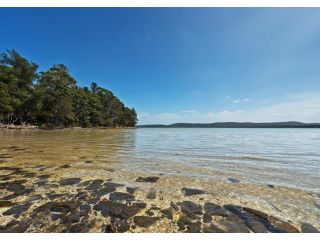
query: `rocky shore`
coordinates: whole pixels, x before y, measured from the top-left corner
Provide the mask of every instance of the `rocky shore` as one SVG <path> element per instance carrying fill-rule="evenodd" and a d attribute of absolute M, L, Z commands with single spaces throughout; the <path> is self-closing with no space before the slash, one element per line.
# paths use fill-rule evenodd
<path fill-rule="evenodd" d="M 256 232 L 292 233 L 305 232 L 318 232 L 317 228 L 310 223 L 304 222 L 298 225 L 250 207 L 231 204 L 220 205 L 214 201 L 208 201 L 203 197 L 209 193 L 204 190 L 185 187 L 181 189 L 179 200 L 171 199 L 165 192 L 157 190 L 155 187 L 161 176 L 140 176 L 135 179 L 137 186 L 115 182 L 110 179 L 98 179 L 84 180 L 78 177 L 57 178 L 51 174 L 45 173 L 48 167 L 43 165 L 34 166 L 33 171 L 26 170 L 19 167 L 4 166 L 8 155 L 2 153 L 0 172 L 0 232 L 106 232 L 110 233 L 117 232 L 195 232 L 212 233 L 235 232 L 243 233 Z M 55 171 L 71 169 L 71 165 L 61 165 Z M 147 185 L 149 190 L 143 189 L 140 185 Z"/>
<path fill-rule="evenodd" d="M 28 138 L 29 134 L 21 135 L 13 131 L 14 136 L 24 136 L 23 138 L 13 137 L 16 144 L 8 141 L 0 145 L 0 232 L 163 232 L 194 232 L 211 233 L 234 232 L 246 233 L 251 232 L 288 232 L 292 233 L 305 232 L 318 232 L 320 228 L 320 194 L 273 185 L 259 185 L 247 184 L 231 176 L 223 181 L 207 180 L 195 177 L 180 176 L 163 173 L 154 173 L 130 172 L 116 161 L 116 145 L 107 147 L 100 145 L 101 141 L 91 145 L 90 151 L 84 147 L 89 138 L 75 138 L 64 138 L 64 144 L 60 144 L 60 139 L 53 141 L 58 133 L 50 132 L 50 138 L 43 132 L 39 132 L 38 142 Z M 114 134 L 112 140 L 116 143 L 118 134 Z"/>

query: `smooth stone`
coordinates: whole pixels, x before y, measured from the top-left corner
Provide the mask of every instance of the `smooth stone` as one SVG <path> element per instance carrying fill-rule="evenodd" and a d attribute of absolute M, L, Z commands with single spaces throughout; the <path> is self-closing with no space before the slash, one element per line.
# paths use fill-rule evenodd
<path fill-rule="evenodd" d="M 205 191 L 202 190 L 189 188 L 183 187 L 182 190 L 183 193 L 187 196 L 202 194 L 205 194 Z"/>
<path fill-rule="evenodd" d="M 304 221 L 301 225 L 301 232 L 304 233 L 319 233 L 319 231 L 312 225 L 308 223 L 304 223 Z"/>
<path fill-rule="evenodd" d="M 135 192 L 138 188 L 134 187 L 126 187 L 126 191 L 131 194 L 134 194 Z"/>
<path fill-rule="evenodd" d="M 207 202 L 204 205 L 204 211 L 209 214 L 212 215 L 216 215 L 226 217 L 230 216 L 230 213 L 222 207 L 219 205 L 213 203 Z"/>
<path fill-rule="evenodd" d="M 190 201 L 182 201 L 184 202 L 180 202 L 177 204 L 181 207 L 181 211 L 183 212 L 197 214 L 202 214 L 202 206 L 199 204 L 194 203 Z"/>
<path fill-rule="evenodd" d="M 61 179 L 59 183 L 59 184 L 64 186 L 67 185 L 74 185 L 80 183 L 81 179 L 82 178 L 64 178 L 66 179 Z"/>
<path fill-rule="evenodd" d="M 110 199 L 112 201 L 134 201 L 135 199 L 136 198 L 132 195 L 128 193 L 118 192 L 113 192 L 111 193 L 110 194 L 109 200 Z"/>
<path fill-rule="evenodd" d="M 233 183 L 239 183 L 240 181 L 240 180 L 233 178 L 228 178 L 229 181 Z"/>
<path fill-rule="evenodd" d="M 149 177 L 144 177 L 146 178 L 141 177 L 137 178 L 136 181 L 137 182 L 148 182 L 153 183 L 159 180 L 159 177 L 153 176 Z"/>
<path fill-rule="evenodd" d="M 152 225 L 158 220 L 160 219 L 158 217 L 142 216 L 134 216 L 133 220 L 136 225 L 140 227 L 148 227 Z"/>

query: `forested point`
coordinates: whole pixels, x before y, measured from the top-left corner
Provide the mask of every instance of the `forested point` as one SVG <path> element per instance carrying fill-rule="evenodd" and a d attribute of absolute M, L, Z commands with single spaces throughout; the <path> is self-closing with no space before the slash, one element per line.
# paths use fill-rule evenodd
<path fill-rule="evenodd" d="M 97 85 L 94 81 L 90 87 L 78 87 L 76 81 L 70 74 L 66 66 L 62 64 L 53 65 L 51 68 L 43 72 L 37 72 L 38 65 L 24 58 L 16 50 L 8 50 L 0 55 L 0 125 L 35 125 L 44 128 L 83 127 L 133 127 L 137 122 L 137 115 L 134 108 L 128 108 L 110 91 Z"/>

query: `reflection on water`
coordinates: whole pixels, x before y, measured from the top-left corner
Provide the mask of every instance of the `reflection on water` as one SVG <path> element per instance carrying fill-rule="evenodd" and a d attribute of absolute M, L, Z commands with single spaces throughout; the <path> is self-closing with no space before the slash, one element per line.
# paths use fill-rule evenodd
<path fill-rule="evenodd" d="M 78 164 L 80 169 L 82 160 L 94 160 L 93 168 L 110 167 L 110 166 L 129 171 L 139 171 L 187 176 L 194 176 L 206 179 L 216 179 L 225 181 L 229 178 L 235 178 L 243 182 L 259 184 L 272 184 L 298 188 L 319 193 L 320 189 L 318 185 L 320 178 L 320 129 L 315 129 L 112 129 L 108 130 L 65 130 L 43 131 L 0 131 L 0 154 L 7 154 L 10 147 L 14 146 L 18 147 L 11 150 L 11 163 L 23 166 L 41 164 L 52 166 L 71 163 Z M 24 151 L 19 151 L 19 148 L 24 148 Z"/>

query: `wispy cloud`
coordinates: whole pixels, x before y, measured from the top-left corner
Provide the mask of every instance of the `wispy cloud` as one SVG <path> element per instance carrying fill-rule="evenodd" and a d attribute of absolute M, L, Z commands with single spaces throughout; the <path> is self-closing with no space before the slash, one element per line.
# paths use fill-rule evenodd
<path fill-rule="evenodd" d="M 249 98 L 245 98 L 243 99 L 236 99 L 231 102 L 236 103 L 248 102 L 252 100 Z"/>
<path fill-rule="evenodd" d="M 266 122 L 289 121 L 314 122 L 320 122 L 320 93 L 306 93 L 291 94 L 281 101 L 276 103 L 269 102 L 255 109 L 247 110 L 242 109 L 234 110 L 229 110 L 201 112 L 194 110 L 183 110 L 177 113 L 148 114 L 144 113 L 139 115 L 139 124 L 153 124 L 157 123 L 168 124 L 178 122 L 191 122 L 195 123 L 216 122 L 228 121 L 247 122 Z"/>

